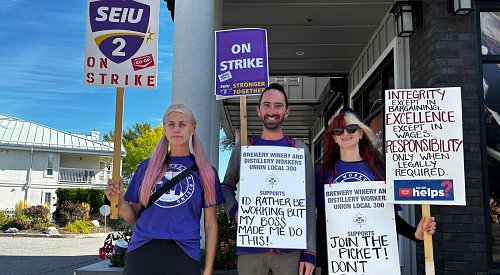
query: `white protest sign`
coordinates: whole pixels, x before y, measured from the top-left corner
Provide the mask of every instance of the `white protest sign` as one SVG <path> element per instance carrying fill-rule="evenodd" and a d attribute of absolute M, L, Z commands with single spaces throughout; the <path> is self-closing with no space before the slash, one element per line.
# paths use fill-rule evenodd
<path fill-rule="evenodd" d="M 237 245 L 244 247 L 260 247 L 306 249 L 306 205 L 305 182 L 305 160 L 304 149 L 291 147 L 269 146 L 243 146 L 241 152 L 240 185 L 238 216 L 238 226 Z"/>
<path fill-rule="evenodd" d="M 396 203 L 411 204 L 465 205 L 465 189 L 462 116 L 461 90 L 458 86 L 451 88 L 434 88 L 385 90 L 385 113 L 386 135 L 385 147 L 386 157 L 386 178 L 388 186 L 388 198 Z"/>
<path fill-rule="evenodd" d="M 329 274 L 388 274 L 395 275 L 400 274 L 397 237 L 395 223 L 394 205 L 387 203 L 385 182 L 379 181 L 377 182 L 345 182 L 325 185 L 325 209 L 327 236 L 328 266 Z"/>
<path fill-rule="evenodd" d="M 87 22 L 85 56 L 84 73 L 84 85 L 142 88 L 156 88 L 157 79 L 158 49 L 158 31 L 159 1 L 149 0 L 87 0 Z"/>

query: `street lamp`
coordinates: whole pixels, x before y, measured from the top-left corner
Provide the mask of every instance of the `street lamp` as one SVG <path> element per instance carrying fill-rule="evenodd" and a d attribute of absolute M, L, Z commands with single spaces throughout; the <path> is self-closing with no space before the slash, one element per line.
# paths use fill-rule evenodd
<path fill-rule="evenodd" d="M 473 10 L 472 5 L 472 0 L 449 0 L 449 6 L 454 15 L 466 15 L 470 13 Z"/>
<path fill-rule="evenodd" d="M 397 22 L 397 27 L 398 37 L 409 37 L 414 34 L 417 29 L 422 25 L 422 6 L 421 2 L 417 1 L 396 1 L 392 8 L 391 7 L 390 13 L 394 14 Z"/>

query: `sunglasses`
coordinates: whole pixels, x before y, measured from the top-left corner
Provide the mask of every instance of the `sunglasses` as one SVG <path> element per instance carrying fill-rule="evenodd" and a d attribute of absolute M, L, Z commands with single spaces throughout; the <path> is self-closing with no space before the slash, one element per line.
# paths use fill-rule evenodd
<path fill-rule="evenodd" d="M 344 127 L 342 126 L 336 127 L 334 128 L 331 133 L 336 136 L 339 136 L 343 134 L 345 129 L 348 133 L 350 133 L 351 134 L 355 132 L 356 132 L 359 127 L 357 124 L 351 124 Z"/>

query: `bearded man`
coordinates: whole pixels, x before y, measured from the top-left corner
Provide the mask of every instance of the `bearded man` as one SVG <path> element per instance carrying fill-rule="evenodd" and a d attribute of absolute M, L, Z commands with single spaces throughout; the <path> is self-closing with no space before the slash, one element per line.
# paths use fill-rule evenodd
<path fill-rule="evenodd" d="M 288 249 L 241 247 L 237 246 L 238 264 L 238 275 L 268 275 L 270 270 L 275 275 L 305 274 L 312 275 L 316 260 L 316 243 L 315 238 L 316 230 L 315 195 L 314 172 L 309 150 L 302 141 L 293 139 L 284 135 L 283 130 L 283 123 L 290 113 L 290 108 L 286 94 L 282 85 L 275 83 L 266 88 L 261 95 L 256 110 L 262 121 L 263 129 L 261 135 L 250 137 L 248 146 L 279 146 L 303 148 L 305 153 L 306 209 L 307 250 Z M 225 202 L 226 213 L 232 219 L 238 222 L 238 203 L 236 199 L 237 184 L 240 178 L 241 143 L 237 142 L 231 155 L 222 185 Z"/>

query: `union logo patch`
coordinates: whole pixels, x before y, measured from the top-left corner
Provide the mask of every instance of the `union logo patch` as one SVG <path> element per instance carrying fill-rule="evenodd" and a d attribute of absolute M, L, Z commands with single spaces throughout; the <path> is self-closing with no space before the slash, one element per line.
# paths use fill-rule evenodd
<path fill-rule="evenodd" d="M 334 181 L 334 183 L 346 182 L 361 181 L 370 181 L 370 179 L 365 175 L 361 173 L 355 172 L 347 172 L 338 176 Z"/>
<path fill-rule="evenodd" d="M 182 180 L 178 183 L 172 188 L 164 193 L 155 203 L 158 206 L 164 208 L 171 208 L 176 207 L 184 203 L 190 199 L 193 194 L 195 190 L 195 184 L 194 179 L 192 174 Z M 169 180 L 187 168 L 183 165 L 177 164 L 170 164 L 167 172 L 165 173 L 165 177 Z M 163 185 L 164 183 L 160 181 L 153 186 L 151 193 L 153 193 Z"/>

